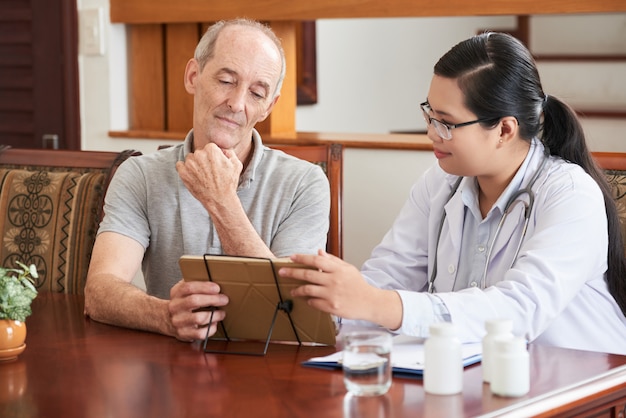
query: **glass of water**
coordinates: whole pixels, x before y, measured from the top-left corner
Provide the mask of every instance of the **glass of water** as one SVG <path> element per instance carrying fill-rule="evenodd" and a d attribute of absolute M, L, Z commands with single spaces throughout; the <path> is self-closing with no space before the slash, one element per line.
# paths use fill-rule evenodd
<path fill-rule="evenodd" d="M 347 390 L 355 396 L 376 396 L 384 394 L 389 390 L 392 380 L 391 354 L 392 344 L 391 334 L 383 330 L 364 330 L 349 332 L 344 337 L 344 345 L 342 362 L 344 375 L 344 380 Z"/>

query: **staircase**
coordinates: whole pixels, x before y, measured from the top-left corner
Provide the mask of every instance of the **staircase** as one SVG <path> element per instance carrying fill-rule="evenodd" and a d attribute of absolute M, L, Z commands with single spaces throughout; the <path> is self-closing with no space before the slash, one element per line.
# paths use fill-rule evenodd
<path fill-rule="evenodd" d="M 626 152 L 626 14 L 611 14 L 579 15 L 546 15 L 518 16 L 516 30 L 504 29 L 500 31 L 511 33 L 528 46 L 535 58 L 545 92 L 561 99 L 573 107 L 579 115 L 584 128 L 589 146 L 592 151 L 618 152 Z"/>
<path fill-rule="evenodd" d="M 599 15 L 531 16 L 525 24 L 521 19 L 519 24 L 528 26 L 526 42 L 536 59 L 545 92 L 557 96 L 572 106 L 580 116 L 585 130 L 590 148 L 594 151 L 605 151 L 626 152 L 626 14 L 597 14 Z"/>

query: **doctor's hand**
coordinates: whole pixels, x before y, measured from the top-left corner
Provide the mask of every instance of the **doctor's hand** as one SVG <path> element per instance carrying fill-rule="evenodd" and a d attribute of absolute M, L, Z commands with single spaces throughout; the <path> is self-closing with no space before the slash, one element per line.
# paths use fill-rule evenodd
<path fill-rule="evenodd" d="M 184 162 L 178 161 L 176 166 L 179 176 L 186 187 L 196 199 L 200 201 L 210 213 L 214 214 L 217 209 L 223 206 L 229 207 L 239 201 L 237 194 L 237 188 L 243 165 L 233 150 L 223 150 L 213 143 L 209 143 L 205 147 L 187 155 Z"/>
<path fill-rule="evenodd" d="M 304 281 L 302 286 L 292 290 L 291 295 L 295 297 L 306 297 L 310 306 L 337 316 L 348 319 L 359 319 L 369 321 L 391 329 L 397 329 L 402 323 L 402 305 L 400 297 L 395 291 L 379 289 L 367 283 L 357 268 L 339 258 L 320 250 L 317 255 L 311 255 L 297 254 L 290 257 L 293 262 L 314 266 L 317 270 L 284 267 L 280 269 L 279 274 L 284 277 L 288 277 Z"/>
<path fill-rule="evenodd" d="M 171 323 L 174 329 L 174 336 L 178 339 L 184 341 L 205 340 L 208 326 L 210 335 L 214 335 L 217 330 L 217 325 L 225 316 L 225 312 L 216 308 L 211 319 L 212 311 L 205 308 L 212 307 L 217 308 L 228 304 L 228 297 L 220 292 L 219 284 L 211 282 L 192 281 L 188 282 L 181 280 L 173 286 L 170 292 L 170 300 L 168 306 Z"/>

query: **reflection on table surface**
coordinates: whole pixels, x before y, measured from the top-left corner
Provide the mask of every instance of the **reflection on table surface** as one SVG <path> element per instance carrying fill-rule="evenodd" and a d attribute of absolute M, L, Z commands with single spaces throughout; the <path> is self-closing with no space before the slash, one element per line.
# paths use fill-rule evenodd
<path fill-rule="evenodd" d="M 380 397 L 360 398 L 347 395 L 341 371 L 304 367 L 301 363 L 309 358 L 327 355 L 335 351 L 337 347 L 318 347 L 270 344 L 266 356 L 203 353 L 200 342 L 191 344 L 156 334 L 105 325 L 83 317 L 84 300 L 80 295 L 40 294 L 33 304 L 33 314 L 27 320 L 27 348 L 15 361 L 0 362 L 0 416 L 129 417 L 259 416 L 278 417 L 321 416 L 327 417 L 474 416 L 495 413 L 500 409 L 535 404 L 546 395 L 580 383 L 592 381 L 602 374 L 616 375 L 612 399 L 626 397 L 626 357 L 531 345 L 531 392 L 522 398 L 502 398 L 491 395 L 488 385 L 482 383 L 482 372 L 480 364 L 465 368 L 463 394 L 452 396 L 425 395 L 421 380 L 395 377 L 388 393 Z"/>

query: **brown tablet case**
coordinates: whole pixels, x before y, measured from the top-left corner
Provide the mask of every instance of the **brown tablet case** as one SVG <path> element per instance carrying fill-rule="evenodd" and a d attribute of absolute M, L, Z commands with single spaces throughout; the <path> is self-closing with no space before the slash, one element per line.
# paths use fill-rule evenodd
<path fill-rule="evenodd" d="M 229 297 L 228 306 L 217 308 L 226 312 L 226 316 L 218 330 L 209 340 L 248 341 L 253 340 L 267 343 L 271 342 L 290 342 L 335 345 L 336 327 L 331 315 L 309 306 L 304 298 L 291 297 L 290 290 L 302 285 L 302 281 L 278 276 L 278 270 L 283 266 L 311 267 L 292 263 L 288 258 L 267 259 L 263 258 L 211 255 L 196 256 L 184 255 L 178 260 L 185 281 L 202 280 L 210 280 L 219 284 L 222 292 Z"/>

